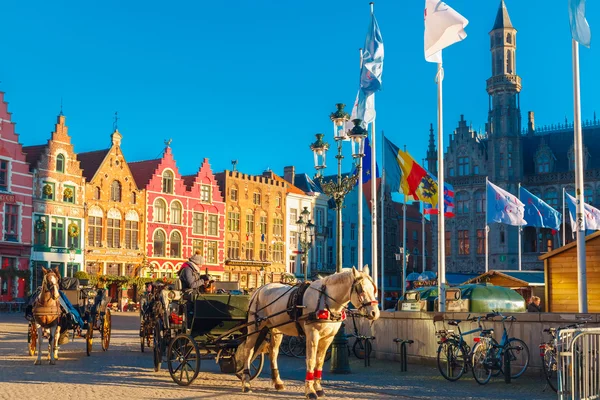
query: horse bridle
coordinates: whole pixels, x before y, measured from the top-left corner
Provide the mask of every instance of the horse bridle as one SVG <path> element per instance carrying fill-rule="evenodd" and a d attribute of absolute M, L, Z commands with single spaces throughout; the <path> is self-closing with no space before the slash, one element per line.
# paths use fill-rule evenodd
<path fill-rule="evenodd" d="M 356 278 L 355 277 L 351 290 L 350 296 L 351 298 L 352 292 L 356 292 L 358 299 L 361 304 L 357 309 L 357 312 L 364 308 L 370 306 L 374 306 L 378 305 L 378 301 L 376 300 L 369 301 L 365 301 L 364 290 L 363 286 L 362 281 L 366 276 L 362 275 Z M 368 277 L 372 284 L 375 289 L 375 294 L 377 289 L 372 280 Z"/>
<path fill-rule="evenodd" d="M 55 300 L 59 297 L 54 297 L 54 295 L 52 291 L 52 288 L 55 286 L 59 287 L 58 286 L 58 277 L 57 279 L 57 283 L 55 284 L 51 283 L 48 278 L 48 275 L 46 275 L 45 277 L 44 275 L 45 286 L 46 284 L 46 289 L 50 294 L 51 298 L 54 300 Z M 54 275 L 53 273 L 52 275 L 56 277 L 55 273 Z M 58 288 L 57 287 L 57 292 L 58 290 Z"/>

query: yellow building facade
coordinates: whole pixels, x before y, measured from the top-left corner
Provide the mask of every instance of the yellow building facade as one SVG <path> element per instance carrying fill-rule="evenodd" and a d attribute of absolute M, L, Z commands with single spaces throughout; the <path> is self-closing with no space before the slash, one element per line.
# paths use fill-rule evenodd
<path fill-rule="evenodd" d="M 85 204 L 86 231 L 85 238 L 86 249 L 85 254 L 86 271 L 92 275 L 134 276 L 145 258 L 143 253 L 145 233 L 145 191 L 138 188 L 121 150 L 121 135 L 116 129 L 111 136 L 111 147 L 107 149 L 77 154 L 86 179 Z M 119 296 L 115 289 L 111 289 L 111 297 Z"/>
<path fill-rule="evenodd" d="M 240 287 L 250 289 L 257 287 L 264 283 L 277 282 L 286 271 L 285 254 L 286 239 L 285 234 L 286 219 L 285 206 L 287 183 L 267 176 L 255 176 L 227 170 L 216 175 L 226 205 L 225 242 L 225 262 L 223 280 L 240 282 Z"/>

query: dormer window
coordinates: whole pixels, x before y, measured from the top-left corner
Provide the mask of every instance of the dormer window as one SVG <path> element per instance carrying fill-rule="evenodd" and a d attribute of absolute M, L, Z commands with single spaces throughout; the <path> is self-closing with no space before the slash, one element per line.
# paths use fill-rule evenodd
<path fill-rule="evenodd" d="M 63 154 L 58 154 L 56 158 L 56 171 L 62 173 L 64 173 L 65 163 L 65 158 Z"/>
<path fill-rule="evenodd" d="M 163 172 L 162 179 L 162 191 L 163 193 L 172 194 L 173 192 L 173 172 L 167 170 Z"/>
<path fill-rule="evenodd" d="M 569 170 L 574 171 L 575 169 L 575 161 L 574 146 L 571 146 L 571 148 L 568 153 L 569 166 Z M 588 165 L 589 157 L 590 155 L 587 148 L 584 145 L 583 154 L 583 169 L 586 170 Z"/>
<path fill-rule="evenodd" d="M 538 173 L 549 173 L 550 171 L 550 158 L 547 154 L 543 154 L 538 157 L 537 162 L 537 167 L 536 169 Z"/>

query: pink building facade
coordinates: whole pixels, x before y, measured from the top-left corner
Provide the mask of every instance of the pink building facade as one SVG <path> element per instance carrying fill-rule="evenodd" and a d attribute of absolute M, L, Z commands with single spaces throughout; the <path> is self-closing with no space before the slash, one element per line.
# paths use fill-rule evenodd
<path fill-rule="evenodd" d="M 0 91 L 0 240 L 0 268 L 2 272 L 0 276 L 0 302 L 12 301 L 26 297 L 29 288 L 24 274 L 29 270 L 32 241 L 32 215 L 33 177 L 29 170 L 28 164 L 13 123 L 4 98 L 4 93 Z"/>
<path fill-rule="evenodd" d="M 183 264 L 196 250 L 200 250 L 205 259 L 201 270 L 206 270 L 217 279 L 222 278 L 224 265 L 225 203 L 207 159 L 205 159 L 196 175 L 182 176 L 179 172 L 170 147 L 167 146 L 161 159 L 128 163 L 139 188 L 146 189 L 146 243 L 145 248 L 148 264 L 141 272 L 141 276 L 174 277 Z"/>

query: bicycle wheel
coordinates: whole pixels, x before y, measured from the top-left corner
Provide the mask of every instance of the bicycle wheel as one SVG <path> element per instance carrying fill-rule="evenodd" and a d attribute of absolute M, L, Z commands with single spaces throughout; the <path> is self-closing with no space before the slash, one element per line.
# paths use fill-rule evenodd
<path fill-rule="evenodd" d="M 291 355 L 297 358 L 300 358 L 305 356 L 306 348 L 306 343 L 304 339 L 299 337 L 292 336 L 289 341 L 289 351 Z"/>
<path fill-rule="evenodd" d="M 515 379 L 519 377 L 527 370 L 530 358 L 528 346 L 522 340 L 514 338 L 509 338 L 504 348 L 504 356 L 507 357 L 508 355 L 511 369 L 511 379 Z M 502 368 L 504 365 L 502 363 Z"/>
<path fill-rule="evenodd" d="M 557 392 L 557 388 L 558 384 L 557 379 L 557 365 L 555 353 L 555 349 L 546 349 L 542 358 L 542 364 L 544 375 L 549 385 L 553 391 Z"/>
<path fill-rule="evenodd" d="M 492 372 L 489 366 L 493 359 L 495 354 L 491 345 L 485 342 L 479 342 L 473 347 L 472 362 L 472 371 L 474 379 L 481 385 L 487 384 L 491 378 Z"/>
<path fill-rule="evenodd" d="M 450 340 L 443 343 L 438 347 L 437 356 L 437 365 L 440 372 L 444 378 L 450 381 L 456 381 L 463 375 L 466 369 L 466 359 L 467 357 L 462 347 L 455 340 Z"/>
<path fill-rule="evenodd" d="M 356 358 L 360 359 L 364 359 L 365 357 L 365 346 L 363 343 L 363 339 L 361 339 L 357 338 L 354 343 L 352 350 Z"/>

